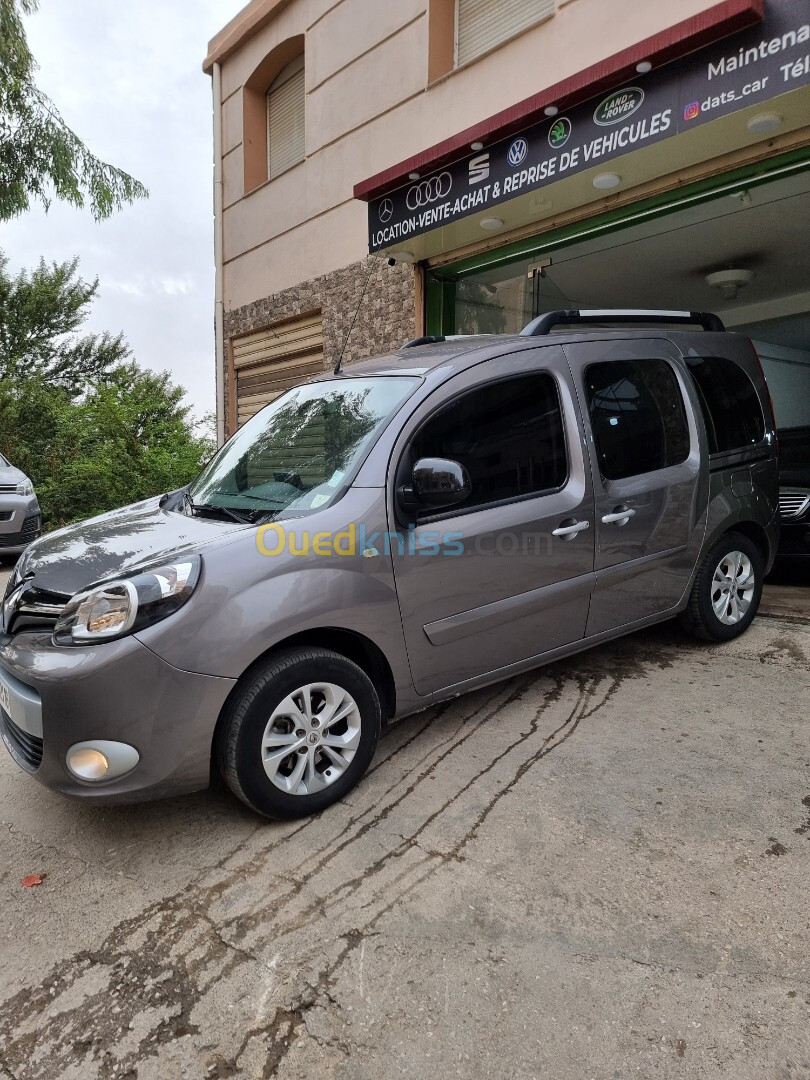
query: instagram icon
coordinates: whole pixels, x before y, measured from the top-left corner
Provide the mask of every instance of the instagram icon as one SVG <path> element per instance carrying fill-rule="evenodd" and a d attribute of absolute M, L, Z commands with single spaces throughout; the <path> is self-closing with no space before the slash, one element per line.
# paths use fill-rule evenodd
<path fill-rule="evenodd" d="M 694 119 L 700 114 L 700 106 L 699 102 L 692 102 L 685 107 L 684 112 L 684 120 L 689 121 Z"/>

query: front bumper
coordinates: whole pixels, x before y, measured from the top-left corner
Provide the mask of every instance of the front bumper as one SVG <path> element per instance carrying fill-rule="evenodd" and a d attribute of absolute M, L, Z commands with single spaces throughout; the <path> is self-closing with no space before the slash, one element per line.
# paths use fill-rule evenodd
<path fill-rule="evenodd" d="M 36 496 L 20 496 L 4 494 L 0 498 L 0 556 L 20 554 L 32 542 L 41 535 L 41 512 Z"/>
<path fill-rule="evenodd" d="M 0 649 L 0 728 L 7 749 L 17 764 L 50 789 L 68 795 L 110 803 L 154 799 L 205 788 L 209 783 L 212 740 L 216 722 L 235 681 L 183 671 L 169 665 L 133 637 L 78 649 L 54 647 L 48 634 L 20 633 Z M 79 780 L 68 771 L 64 760 L 68 749 L 76 743 L 92 740 L 115 740 L 134 746 L 140 757 L 133 771 L 110 781 L 94 782 Z"/>

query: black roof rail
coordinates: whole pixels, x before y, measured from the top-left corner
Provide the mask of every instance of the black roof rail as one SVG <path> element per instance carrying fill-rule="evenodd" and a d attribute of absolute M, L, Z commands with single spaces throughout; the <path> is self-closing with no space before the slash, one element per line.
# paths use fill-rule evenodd
<path fill-rule="evenodd" d="M 693 324 L 700 325 L 705 331 L 724 332 L 726 327 L 718 316 L 710 312 L 631 309 L 575 309 L 571 310 L 559 310 L 542 314 L 533 320 L 520 332 L 521 336 L 542 336 L 548 334 L 553 327 L 560 325 L 595 324 L 613 323 L 622 324 L 644 323 Z"/>
<path fill-rule="evenodd" d="M 439 335 L 429 335 L 415 338 L 408 341 L 403 344 L 400 349 L 412 348 L 428 344 L 440 343 L 446 340 L 445 336 Z"/>

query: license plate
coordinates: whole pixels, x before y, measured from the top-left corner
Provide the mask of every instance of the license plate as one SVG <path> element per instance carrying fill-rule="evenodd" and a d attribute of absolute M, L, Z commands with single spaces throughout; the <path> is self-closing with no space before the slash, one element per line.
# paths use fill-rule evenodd
<path fill-rule="evenodd" d="M 11 705 L 11 701 L 9 689 L 0 678 L 0 707 L 8 714 L 10 714 Z"/>

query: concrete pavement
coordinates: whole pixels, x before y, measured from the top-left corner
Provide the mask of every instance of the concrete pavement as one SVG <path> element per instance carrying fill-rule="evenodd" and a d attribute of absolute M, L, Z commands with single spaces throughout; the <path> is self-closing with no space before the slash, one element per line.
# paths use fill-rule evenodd
<path fill-rule="evenodd" d="M 111 810 L 70 803 L 41 789 L 3 754 L 0 758 L 0 1074 L 19 1079 L 266 1077 L 349 1080 L 437 1076 L 507 1080 L 652 1077 L 806 1080 L 810 1075 L 810 951 L 806 893 L 810 860 L 810 621 L 760 617 L 742 639 L 721 647 L 693 643 L 672 626 L 659 627 L 408 719 L 387 732 L 367 780 L 343 803 L 307 822 L 262 823 L 220 789 L 179 800 Z M 46 873 L 43 885 L 27 890 L 19 882 L 28 873 Z"/>

